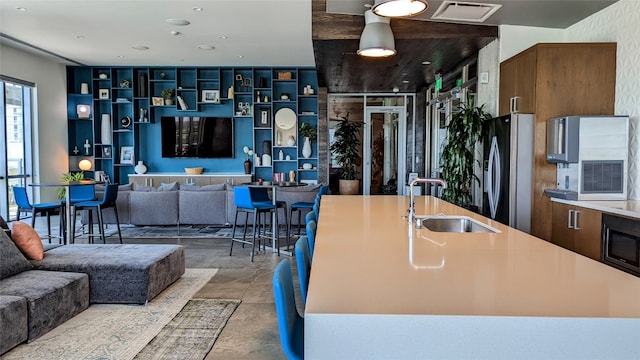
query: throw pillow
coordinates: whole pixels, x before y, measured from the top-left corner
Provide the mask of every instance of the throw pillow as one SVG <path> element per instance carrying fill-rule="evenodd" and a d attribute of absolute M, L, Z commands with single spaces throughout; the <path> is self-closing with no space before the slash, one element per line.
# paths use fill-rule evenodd
<path fill-rule="evenodd" d="M 133 191 L 144 192 L 152 192 L 156 191 L 156 189 L 150 186 L 141 185 L 137 183 L 134 183 L 133 190 Z"/>
<path fill-rule="evenodd" d="M 175 181 L 177 182 L 167 183 L 161 183 L 157 190 L 160 191 L 175 191 L 179 190 L 180 185 L 179 182 Z"/>
<path fill-rule="evenodd" d="M 2 231 L 0 231 L 0 280 L 25 271 L 31 270 L 32 266 L 16 246 L 12 240 Z"/>
<path fill-rule="evenodd" d="M 29 225 L 20 221 L 17 221 L 12 224 L 12 239 L 17 246 L 26 256 L 28 258 L 32 260 L 42 260 L 44 257 L 44 251 L 42 241 L 37 232 Z"/>
<path fill-rule="evenodd" d="M 0 231 L 2 231 L 6 233 L 10 238 L 11 236 L 10 228 L 2 216 L 0 216 Z"/>

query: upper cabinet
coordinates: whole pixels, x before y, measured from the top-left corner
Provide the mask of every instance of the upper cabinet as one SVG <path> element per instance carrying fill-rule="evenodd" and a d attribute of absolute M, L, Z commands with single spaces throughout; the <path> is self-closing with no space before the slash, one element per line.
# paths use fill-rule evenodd
<path fill-rule="evenodd" d="M 545 188 L 556 188 L 556 165 L 546 162 L 546 121 L 554 117 L 579 114 L 600 115 L 613 115 L 616 71 L 616 43 L 550 43 L 538 44 L 503 62 L 500 67 L 500 80 L 499 111 L 501 115 L 517 112 L 522 113 L 533 113 L 535 117 L 534 140 L 534 153 L 532 217 L 532 235 L 548 240 L 551 240 L 551 218 L 552 210 L 551 203 L 544 193 Z"/>

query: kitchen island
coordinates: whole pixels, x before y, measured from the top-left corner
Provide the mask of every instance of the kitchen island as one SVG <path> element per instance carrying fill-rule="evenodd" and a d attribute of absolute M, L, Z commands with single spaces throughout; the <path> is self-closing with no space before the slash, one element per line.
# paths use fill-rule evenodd
<path fill-rule="evenodd" d="M 407 218 L 408 197 L 382 196 L 325 196 L 322 200 L 305 314 L 305 359 L 541 359 L 640 358 L 640 278 L 631 275 L 432 197 L 417 197 L 415 208 L 418 215 L 440 214 L 468 216 L 501 231 L 497 233 L 448 233 L 416 228 L 410 238 Z"/>

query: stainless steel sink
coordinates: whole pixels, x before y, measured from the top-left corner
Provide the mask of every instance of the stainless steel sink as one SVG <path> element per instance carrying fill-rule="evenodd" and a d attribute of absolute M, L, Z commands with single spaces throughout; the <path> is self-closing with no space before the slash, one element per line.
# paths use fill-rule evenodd
<path fill-rule="evenodd" d="M 441 216 L 439 217 L 431 217 L 423 219 L 418 219 L 418 221 L 421 225 L 431 231 L 438 232 L 472 233 L 476 233 L 480 232 L 487 233 L 499 233 L 500 231 L 490 226 L 469 217 L 463 216 Z"/>

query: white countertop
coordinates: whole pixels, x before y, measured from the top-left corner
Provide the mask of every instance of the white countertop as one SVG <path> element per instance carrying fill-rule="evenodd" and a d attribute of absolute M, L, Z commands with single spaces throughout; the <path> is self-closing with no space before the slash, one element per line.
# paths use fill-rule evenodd
<path fill-rule="evenodd" d="M 625 216 L 640 219 L 640 201 L 636 200 L 616 201 L 596 201 L 590 200 L 588 201 L 568 200 L 556 198 L 551 198 L 552 201 L 582 207 Z"/>
<path fill-rule="evenodd" d="M 439 357 L 443 354 L 481 358 L 484 350 L 494 358 L 523 357 L 520 351 L 533 347 L 527 357 L 552 357 L 567 349 L 550 346 L 557 340 L 571 346 L 570 354 L 604 354 L 597 346 L 608 349 L 617 344 L 622 350 L 616 354 L 623 355 L 628 351 L 640 356 L 637 340 L 640 329 L 640 278 L 631 275 L 432 197 L 416 197 L 416 214 L 467 215 L 498 229 L 502 233 L 437 233 L 424 229 L 416 230 L 413 239 L 409 240 L 407 220 L 402 218 L 408 207 L 408 197 L 382 196 L 323 196 L 305 313 L 305 354 L 312 358 L 385 358 L 385 354 L 420 358 Z M 601 335 L 599 340 L 571 337 L 571 330 L 596 336 L 604 329 L 617 327 L 616 340 Z M 625 327 L 635 332 L 631 338 L 621 332 Z M 430 342 L 440 350 L 424 350 Z M 406 339 L 396 344 L 384 344 L 399 338 Z M 410 337 L 420 341 L 420 346 L 407 341 Z M 528 337 L 537 339 L 537 344 L 530 344 Z M 620 323 L 622 317 L 633 321 Z M 636 344 L 630 349 L 627 342 Z M 579 345 L 585 350 L 573 349 Z M 535 334 L 522 334 L 537 330 Z M 553 329 L 547 329 L 551 321 Z"/>

